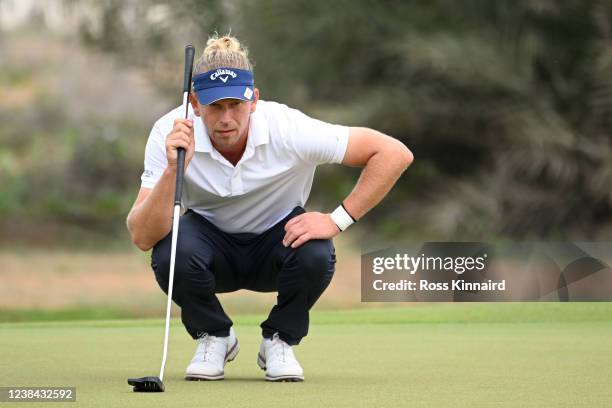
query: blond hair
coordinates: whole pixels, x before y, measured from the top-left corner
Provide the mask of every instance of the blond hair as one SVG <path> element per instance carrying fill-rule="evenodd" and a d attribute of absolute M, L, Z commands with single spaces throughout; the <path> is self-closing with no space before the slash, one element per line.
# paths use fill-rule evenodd
<path fill-rule="evenodd" d="M 248 57 L 248 50 L 234 37 L 229 34 L 220 36 L 216 33 L 208 39 L 206 46 L 200 58 L 196 61 L 194 69 L 194 75 L 215 69 L 224 67 L 248 70 L 252 71 L 253 66 Z"/>

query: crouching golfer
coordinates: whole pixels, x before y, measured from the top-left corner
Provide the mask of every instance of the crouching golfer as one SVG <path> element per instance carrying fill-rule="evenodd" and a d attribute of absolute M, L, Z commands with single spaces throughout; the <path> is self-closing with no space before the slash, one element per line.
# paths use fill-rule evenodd
<path fill-rule="evenodd" d="M 179 107 L 160 118 L 154 125 L 147 142 L 141 188 L 126 221 L 133 241 L 142 251 L 153 248 L 151 264 L 160 287 L 167 293 L 170 261 L 171 234 L 178 147 L 186 150 L 186 167 L 182 200 L 185 213 L 181 216 L 177 247 L 173 301 L 181 307 L 183 325 L 197 343 L 196 354 L 186 370 L 186 379 L 220 380 L 224 378 L 224 364 L 235 358 L 240 348 L 230 320 L 215 294 L 246 289 L 261 292 L 278 292 L 277 301 L 261 326 L 263 337 L 257 360 L 269 381 L 302 381 L 304 373 L 292 350 L 308 332 L 309 311 L 331 281 L 335 268 L 335 254 L 332 239 L 380 202 L 413 159 L 411 152 L 399 141 L 371 129 L 346 127 L 322 122 L 281 104 L 260 100 L 258 89 L 254 87 L 252 66 L 245 50 L 234 36 L 214 37 L 208 40 L 206 49 L 195 64 L 189 119 L 180 119 L 185 112 Z M 346 166 L 365 166 L 355 188 L 332 213 L 306 212 L 303 208 L 309 196 L 316 166 L 325 163 L 340 163 Z"/>

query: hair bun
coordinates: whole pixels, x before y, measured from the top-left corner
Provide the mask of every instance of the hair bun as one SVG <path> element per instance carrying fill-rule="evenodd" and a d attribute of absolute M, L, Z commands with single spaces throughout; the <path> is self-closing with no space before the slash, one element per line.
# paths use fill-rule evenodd
<path fill-rule="evenodd" d="M 240 43 L 238 39 L 229 34 L 220 36 L 216 33 L 207 40 L 206 46 L 201 56 L 195 65 L 194 74 L 198 74 L 204 72 L 214 69 L 226 67 L 249 70 L 253 69 L 252 64 L 248 57 L 248 50 Z"/>

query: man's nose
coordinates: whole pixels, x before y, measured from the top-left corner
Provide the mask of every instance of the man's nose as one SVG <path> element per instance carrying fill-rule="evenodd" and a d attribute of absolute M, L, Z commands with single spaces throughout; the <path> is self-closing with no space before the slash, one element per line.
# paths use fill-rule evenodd
<path fill-rule="evenodd" d="M 224 122 L 228 122 L 231 121 L 231 113 L 230 109 L 224 108 L 221 115 L 220 121 Z"/>

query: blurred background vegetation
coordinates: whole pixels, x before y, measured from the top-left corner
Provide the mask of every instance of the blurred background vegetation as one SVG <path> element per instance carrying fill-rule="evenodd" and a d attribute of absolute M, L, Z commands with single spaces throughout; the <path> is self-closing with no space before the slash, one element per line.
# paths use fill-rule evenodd
<path fill-rule="evenodd" d="M 255 78 L 263 99 L 280 101 L 323 120 L 347 125 L 372 127 L 400 139 L 414 152 L 416 160 L 386 199 L 347 234 L 351 247 L 399 245 L 403 242 L 461 240 L 608 240 L 612 232 L 612 31 L 612 0 L 477 0 L 453 1 L 191 0 L 168 2 L 153 0 L 0 0 L 0 248 L 122 249 L 131 248 L 124 221 L 139 188 L 145 143 L 154 120 L 180 103 L 183 45 L 192 42 L 200 53 L 209 34 L 230 32 L 248 46 L 255 65 Z M 309 209 L 328 211 L 351 191 L 360 170 L 324 165 L 318 169 Z M 88 261 L 57 269 L 85 269 Z M 46 257 L 35 264 L 43 269 Z"/>
<path fill-rule="evenodd" d="M 417 159 L 386 200 L 360 223 L 364 238 L 377 242 L 428 240 L 557 239 L 605 239 L 612 230 L 612 150 L 610 141 L 612 97 L 611 1 L 451 1 L 370 1 L 190 0 L 178 2 L 94 0 L 0 1 L 2 36 L 0 42 L 0 214 L 2 243 L 14 240 L 60 242 L 74 236 L 125 241 L 124 220 L 139 186 L 144 146 L 152 121 L 179 103 L 183 44 L 193 41 L 200 53 L 210 32 L 233 33 L 249 47 L 263 99 L 281 101 L 326 121 L 376 128 L 401 140 L 412 149 Z M 309 207 L 328 210 L 351 190 L 359 170 L 325 166 L 319 170 Z"/>

